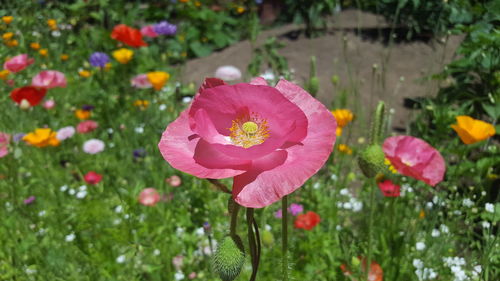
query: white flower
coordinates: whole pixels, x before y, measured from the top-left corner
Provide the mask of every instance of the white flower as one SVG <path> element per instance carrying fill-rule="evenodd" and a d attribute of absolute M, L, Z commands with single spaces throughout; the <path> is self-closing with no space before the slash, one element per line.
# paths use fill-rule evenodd
<path fill-rule="evenodd" d="M 423 268 L 424 264 L 423 263 L 420 259 L 414 259 L 413 262 L 412 261 L 414 267 L 418 269 Z"/>
<path fill-rule="evenodd" d="M 215 77 L 223 80 L 230 81 L 241 79 L 242 75 L 241 71 L 236 67 L 231 65 L 225 65 L 227 66 L 222 66 L 218 68 L 215 72 Z"/>
<path fill-rule="evenodd" d="M 38 215 L 40 217 L 44 216 L 46 213 L 46 212 L 47 211 L 43 210 L 39 212 Z"/>
<path fill-rule="evenodd" d="M 346 188 L 344 188 L 340 190 L 340 194 L 345 196 L 349 195 L 349 190 Z"/>
<path fill-rule="evenodd" d="M 203 236 L 205 232 L 203 228 L 204 227 L 199 227 L 201 228 L 197 228 L 195 231 L 195 234 L 198 236 Z"/>
<path fill-rule="evenodd" d="M 156 256 L 160 255 L 160 253 L 161 253 L 159 249 L 155 249 L 153 252 L 153 255 Z"/>
<path fill-rule="evenodd" d="M 167 107 L 165 104 L 161 104 L 159 107 L 160 112 L 161 111 L 164 111 Z"/>
<path fill-rule="evenodd" d="M 440 226 L 440 231 L 443 233 L 449 233 L 449 229 L 446 225 L 442 224 Z"/>
<path fill-rule="evenodd" d="M 124 263 L 126 259 L 125 255 L 121 255 L 116 258 L 116 262 L 122 264 L 120 263 Z"/>
<path fill-rule="evenodd" d="M 495 207 L 494 204 L 490 203 L 486 203 L 485 205 L 485 209 L 487 212 L 494 213 L 495 209 L 494 211 Z"/>
<path fill-rule="evenodd" d="M 54 37 L 60 37 L 61 36 L 61 32 L 57 30 L 55 30 L 51 32 L 51 35 Z"/>
<path fill-rule="evenodd" d="M 78 190 L 81 191 L 86 191 L 87 190 L 87 186 L 85 185 L 83 185 L 79 187 Z"/>
<path fill-rule="evenodd" d="M 427 210 L 428 209 L 432 209 L 433 205 L 434 205 L 433 202 L 427 202 L 426 205 Z"/>
<path fill-rule="evenodd" d="M 337 181 L 338 179 L 337 175 L 336 174 L 332 174 L 330 178 L 334 181 Z"/>
<path fill-rule="evenodd" d="M 314 190 L 315 189 L 319 189 L 321 185 L 319 182 L 315 182 L 313 185 Z"/>
<path fill-rule="evenodd" d="M 467 198 L 463 199 L 463 203 L 462 201 L 463 206 L 467 207 L 471 207 L 475 204 L 474 203 L 471 199 Z"/>
<path fill-rule="evenodd" d="M 115 131 L 111 128 L 108 128 L 107 130 L 108 134 L 113 134 L 114 132 Z"/>
<path fill-rule="evenodd" d="M 68 193 L 71 195 L 73 195 L 77 192 L 73 189 L 69 189 Z"/>
<path fill-rule="evenodd" d="M 336 228 L 337 232 L 338 231 L 342 230 L 342 226 L 341 225 L 337 225 Z"/>
<path fill-rule="evenodd" d="M 142 127 L 136 127 L 135 130 L 136 133 L 140 134 L 144 133 L 144 128 Z"/>
<path fill-rule="evenodd" d="M 68 186 L 66 185 L 64 185 L 60 187 L 60 191 L 63 192 L 65 192 L 68 188 Z"/>
<path fill-rule="evenodd" d="M 77 236 L 73 233 L 70 234 L 65 236 L 65 241 L 68 242 L 72 242 L 76 237 Z"/>
<path fill-rule="evenodd" d="M 343 208 L 346 209 L 351 209 L 352 208 L 352 204 L 350 202 L 347 202 L 343 203 Z"/>
<path fill-rule="evenodd" d="M 119 205 L 115 207 L 114 211 L 117 213 L 121 213 L 123 211 L 123 207 L 120 205 Z"/>
<path fill-rule="evenodd" d="M 353 210 L 354 212 L 358 212 L 362 210 L 363 206 L 363 203 L 359 201 L 355 201 L 353 204 Z"/>
<path fill-rule="evenodd" d="M 482 227 L 486 229 L 489 229 L 491 225 L 488 221 L 484 221 L 482 222 L 481 223 Z"/>
<path fill-rule="evenodd" d="M 85 190 L 80 190 L 82 191 L 78 191 L 76 194 L 76 196 L 78 199 L 82 199 L 86 197 L 87 195 L 87 191 Z"/>
<path fill-rule="evenodd" d="M 434 237 L 439 237 L 440 235 L 440 231 L 437 229 L 433 229 L 431 233 L 431 236 Z"/>
<path fill-rule="evenodd" d="M 425 249 L 426 247 L 425 243 L 423 242 L 417 242 L 415 246 L 416 246 L 416 250 L 421 251 Z"/>
<path fill-rule="evenodd" d="M 262 74 L 259 76 L 263 78 L 266 80 L 273 80 L 275 79 L 275 75 L 273 74 L 272 70 L 267 70 Z"/>
<path fill-rule="evenodd" d="M 182 98 L 182 102 L 188 104 L 186 103 L 190 103 L 192 101 L 192 97 L 188 96 Z"/>
<path fill-rule="evenodd" d="M 185 279 L 185 276 L 182 272 L 178 271 L 179 272 L 176 272 L 174 276 L 175 280 L 181 280 Z"/>

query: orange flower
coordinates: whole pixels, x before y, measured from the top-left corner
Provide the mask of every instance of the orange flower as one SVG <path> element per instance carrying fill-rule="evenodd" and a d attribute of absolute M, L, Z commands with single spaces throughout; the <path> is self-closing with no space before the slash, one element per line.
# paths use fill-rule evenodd
<path fill-rule="evenodd" d="M 153 86 L 155 90 L 161 90 L 161 89 L 169 79 L 170 77 L 171 76 L 167 73 L 162 71 L 158 71 L 154 72 L 151 72 L 147 73 L 147 77 L 149 81 Z"/>
<path fill-rule="evenodd" d="M 87 78 L 91 76 L 91 72 L 87 70 L 81 69 L 83 70 L 79 70 L 78 72 L 81 77 Z"/>
<path fill-rule="evenodd" d="M 5 24 L 10 24 L 13 20 L 13 16 L 4 16 L 3 15 L 2 20 Z"/>
<path fill-rule="evenodd" d="M 132 28 L 124 24 L 119 24 L 114 27 L 112 32 L 111 34 L 111 38 L 119 41 L 129 46 L 134 47 L 138 47 L 147 46 L 147 43 L 143 41 L 142 35 L 140 31 L 138 29 Z"/>
<path fill-rule="evenodd" d="M 145 110 L 149 105 L 149 101 L 145 100 L 135 100 L 133 104 L 134 106 L 140 108 L 138 109 Z"/>
<path fill-rule="evenodd" d="M 79 109 L 75 111 L 75 115 L 78 119 L 83 120 L 89 119 L 91 115 L 91 111 L 80 109 Z"/>
<path fill-rule="evenodd" d="M 457 124 L 452 124 L 451 127 L 456 131 L 463 143 L 468 144 L 472 144 L 486 139 L 496 134 L 495 128 L 493 125 L 483 121 L 471 118 L 472 117 L 462 115 L 456 117 Z"/>
<path fill-rule="evenodd" d="M 8 32 L 3 34 L 2 35 L 2 39 L 7 41 L 11 39 L 14 35 L 12 32 Z"/>
<path fill-rule="evenodd" d="M 15 39 L 13 40 L 7 41 L 5 44 L 9 47 L 14 47 L 19 45 L 18 41 Z"/>
<path fill-rule="evenodd" d="M 0 79 L 2 80 L 6 80 L 7 77 L 10 73 L 10 71 L 6 69 L 2 70 L 0 72 Z"/>
<path fill-rule="evenodd" d="M 46 49 L 41 49 L 39 52 L 40 55 L 43 56 L 48 56 L 48 50 Z"/>
<path fill-rule="evenodd" d="M 57 30 L 57 21 L 54 19 L 49 19 L 48 21 L 47 19 L 47 25 L 51 28 L 49 29 L 56 30 Z"/>
<path fill-rule="evenodd" d="M 370 266 L 370 270 L 368 276 L 368 280 L 373 281 L 383 281 L 383 271 L 381 267 L 377 262 L 373 261 L 372 261 Z M 342 272 L 352 280 L 356 281 L 359 279 L 353 278 L 353 272 L 350 271 L 345 264 L 340 265 Z M 363 277 L 366 273 L 366 266 L 367 262 L 365 258 L 362 258 L 361 271 Z"/>
<path fill-rule="evenodd" d="M 338 150 L 343 153 L 348 155 L 352 155 L 353 151 L 352 150 L 348 145 L 344 144 L 339 144 L 338 146 Z"/>
<path fill-rule="evenodd" d="M 37 50 L 41 48 L 40 44 L 36 42 L 32 42 L 31 44 L 30 42 L 30 47 L 35 50 Z"/>
<path fill-rule="evenodd" d="M 52 131 L 50 128 L 39 128 L 32 132 L 31 132 L 24 136 L 23 139 L 26 142 L 34 146 L 39 147 L 54 146 L 58 146 L 61 142 L 56 138 L 57 132 Z"/>
<path fill-rule="evenodd" d="M 336 132 L 338 137 L 342 135 L 342 129 L 349 123 L 354 119 L 354 114 L 348 109 L 338 109 L 331 111 L 331 112 L 334 116 L 337 122 L 338 127 Z"/>
<path fill-rule="evenodd" d="M 69 59 L 69 55 L 65 54 L 61 54 L 60 57 L 61 60 L 64 61 L 68 60 Z"/>

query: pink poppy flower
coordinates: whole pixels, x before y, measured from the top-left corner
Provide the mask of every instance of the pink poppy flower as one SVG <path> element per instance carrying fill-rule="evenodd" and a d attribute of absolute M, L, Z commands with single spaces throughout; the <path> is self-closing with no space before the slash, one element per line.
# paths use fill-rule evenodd
<path fill-rule="evenodd" d="M 49 110 L 55 107 L 56 103 L 53 99 L 49 99 L 51 100 L 47 100 L 43 103 L 43 107 L 48 110 Z"/>
<path fill-rule="evenodd" d="M 93 171 L 89 171 L 88 173 L 84 175 L 84 179 L 87 184 L 95 185 L 99 183 L 102 179 L 102 175 L 99 174 Z"/>
<path fill-rule="evenodd" d="M 145 89 L 146 88 L 151 88 L 152 86 L 152 85 L 148 78 L 146 74 L 140 74 L 131 79 L 131 84 L 133 87 Z"/>
<path fill-rule="evenodd" d="M 90 120 L 86 120 L 84 121 L 83 121 L 78 124 L 76 129 L 78 133 L 82 134 L 91 132 L 98 128 L 98 123 L 94 121 Z"/>
<path fill-rule="evenodd" d="M 57 133 L 56 138 L 61 141 L 72 137 L 75 133 L 75 128 L 71 126 L 66 126 L 68 127 L 64 127 L 58 130 Z"/>
<path fill-rule="evenodd" d="M 10 135 L 6 133 L 0 132 L 0 158 L 5 157 L 8 153 L 8 145 L 10 142 L 11 135 L 10 137 Z"/>
<path fill-rule="evenodd" d="M 15 73 L 23 70 L 30 65 L 34 63 L 34 59 L 32 58 L 28 58 L 28 54 L 22 54 L 14 57 L 10 59 L 4 63 L 3 68 L 8 70 L 11 72 Z"/>
<path fill-rule="evenodd" d="M 145 188 L 140 192 L 138 200 L 140 204 L 147 206 L 153 206 L 157 204 L 160 200 L 160 195 L 156 189 L 154 188 Z"/>
<path fill-rule="evenodd" d="M 96 154 L 101 152 L 104 150 L 105 146 L 104 142 L 98 139 L 89 139 L 91 140 L 87 140 L 83 145 L 83 150 L 85 153 L 92 154 Z"/>
<path fill-rule="evenodd" d="M 384 181 L 378 182 L 378 186 L 382 193 L 385 197 L 399 197 L 400 195 L 400 186 L 395 184 L 391 181 L 390 180 L 386 180 Z"/>
<path fill-rule="evenodd" d="M 182 183 L 182 181 L 180 177 L 176 175 L 173 175 L 171 176 L 165 180 L 167 183 L 173 187 L 177 187 L 181 185 Z"/>
<path fill-rule="evenodd" d="M 409 136 L 396 136 L 387 138 L 384 142 L 383 149 L 386 157 L 400 174 L 414 178 L 433 186 L 442 181 L 446 170 L 444 159 L 439 152 L 423 140 Z"/>
<path fill-rule="evenodd" d="M 159 36 L 154 30 L 153 25 L 149 25 L 142 27 L 140 31 L 143 36 L 147 37 L 154 38 L 158 36 Z"/>
<path fill-rule="evenodd" d="M 246 83 L 228 85 L 220 79 L 207 78 L 189 108 L 167 127 L 159 143 L 159 148 L 165 160 L 175 168 L 198 177 L 216 179 L 234 177 L 232 193 L 236 202 L 245 207 L 258 208 L 269 205 L 302 186 L 304 182 L 321 168 L 332 151 L 335 140 L 336 120 L 327 108 L 297 85 L 285 80 L 280 80 L 276 87 L 269 87 L 263 78 L 255 78 L 250 84 Z"/>
<path fill-rule="evenodd" d="M 34 77 L 33 76 L 32 82 L 32 86 L 40 88 L 44 88 L 48 89 L 58 87 L 62 87 L 62 88 L 66 87 L 67 83 L 65 76 L 62 72 L 57 71 L 53 70 L 44 70 L 46 71 L 42 71 Z"/>

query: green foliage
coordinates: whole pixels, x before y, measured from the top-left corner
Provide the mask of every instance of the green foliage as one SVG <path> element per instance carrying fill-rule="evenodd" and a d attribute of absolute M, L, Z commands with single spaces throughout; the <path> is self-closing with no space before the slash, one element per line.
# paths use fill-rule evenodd
<path fill-rule="evenodd" d="M 292 21 L 296 23 L 301 23 L 305 24 L 305 33 L 307 37 L 315 37 L 321 34 L 326 30 L 327 24 L 326 16 L 333 15 L 337 1 L 335 0 L 320 0 L 316 1 L 304 0 L 285 0 L 283 5 L 287 8 L 281 13 L 281 19 L 287 22 Z"/>

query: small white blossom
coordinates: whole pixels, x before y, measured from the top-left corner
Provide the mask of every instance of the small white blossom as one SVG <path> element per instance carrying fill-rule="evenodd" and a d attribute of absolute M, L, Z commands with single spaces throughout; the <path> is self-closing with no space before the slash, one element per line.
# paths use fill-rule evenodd
<path fill-rule="evenodd" d="M 188 104 L 186 103 L 190 103 L 192 101 L 192 97 L 188 96 L 182 98 L 182 102 Z"/>
<path fill-rule="evenodd" d="M 203 228 L 204 227 L 199 227 L 201 228 L 197 228 L 195 231 L 195 234 L 198 236 L 203 236 L 205 232 Z"/>
<path fill-rule="evenodd" d="M 126 258 L 125 255 L 121 255 L 116 258 L 116 262 L 120 264 L 125 262 Z"/>
<path fill-rule="evenodd" d="M 342 226 L 341 225 L 337 225 L 336 228 L 337 232 L 338 231 L 342 230 Z"/>
<path fill-rule="evenodd" d="M 82 191 L 78 191 L 76 194 L 76 198 L 81 199 L 85 198 L 87 195 L 87 191 L 85 190 L 80 190 Z"/>
<path fill-rule="evenodd" d="M 144 133 L 144 128 L 142 127 L 136 127 L 135 130 L 136 133 L 140 134 Z"/>
<path fill-rule="evenodd" d="M 442 224 L 440 226 L 440 231 L 443 233 L 449 233 L 449 229 L 446 225 Z"/>
<path fill-rule="evenodd" d="M 71 195 L 73 195 L 77 192 L 73 189 L 69 189 L 68 193 Z"/>
<path fill-rule="evenodd" d="M 86 191 L 87 190 L 87 186 L 85 185 L 83 185 L 79 187 L 78 190 L 81 191 Z"/>
<path fill-rule="evenodd" d="M 45 216 L 46 212 L 47 211 L 43 210 L 39 212 L 38 215 L 40 217 Z"/>
<path fill-rule="evenodd" d="M 344 189 L 341 189 L 339 193 L 342 195 L 346 196 L 349 195 L 349 190 L 346 188 L 342 188 Z"/>
<path fill-rule="evenodd" d="M 60 187 L 60 191 L 63 192 L 65 192 L 68 188 L 68 186 L 66 185 L 64 185 Z"/>
<path fill-rule="evenodd" d="M 76 237 L 77 236 L 73 233 L 70 234 L 65 236 L 65 241 L 68 242 L 72 242 Z"/>
<path fill-rule="evenodd" d="M 421 251 L 425 249 L 426 247 L 425 243 L 423 242 L 417 242 L 415 246 L 416 248 L 416 250 Z"/>
<path fill-rule="evenodd" d="M 414 259 L 413 262 L 412 261 L 414 267 L 418 269 L 419 269 L 423 268 L 424 264 L 423 263 L 420 259 Z"/>
<path fill-rule="evenodd" d="M 494 213 L 495 209 L 495 208 L 494 204 L 490 203 L 486 203 L 485 205 L 485 209 L 487 212 Z"/>
<path fill-rule="evenodd" d="M 350 202 L 347 202 L 343 203 L 343 208 L 346 209 L 351 209 L 352 208 L 352 204 Z"/>
<path fill-rule="evenodd" d="M 315 189 L 319 189 L 321 185 L 319 182 L 317 182 L 313 184 L 313 188 Z"/>
<path fill-rule="evenodd" d="M 160 112 L 161 111 L 164 111 L 167 107 L 165 104 L 161 104 L 159 107 Z"/>
<path fill-rule="evenodd" d="M 155 249 L 153 252 L 153 255 L 156 256 L 160 255 L 160 253 L 161 253 L 159 249 Z"/>
<path fill-rule="evenodd" d="M 491 225 L 488 221 L 484 221 L 482 222 L 481 223 L 482 227 L 486 229 L 489 229 Z"/>
<path fill-rule="evenodd" d="M 462 201 L 463 206 L 471 208 L 469 207 L 471 207 L 475 204 L 474 203 L 471 199 L 467 198 L 463 199 L 463 203 Z"/>
<path fill-rule="evenodd" d="M 181 280 L 185 279 L 185 276 L 182 272 L 178 271 L 179 272 L 176 272 L 174 276 L 175 280 Z"/>
<path fill-rule="evenodd" d="M 438 229 L 433 229 L 431 233 L 431 236 L 434 237 L 439 237 L 441 233 L 440 232 Z"/>
<path fill-rule="evenodd" d="M 115 207 L 114 211 L 117 213 L 122 213 L 123 209 L 124 208 L 120 205 L 119 205 Z"/>

